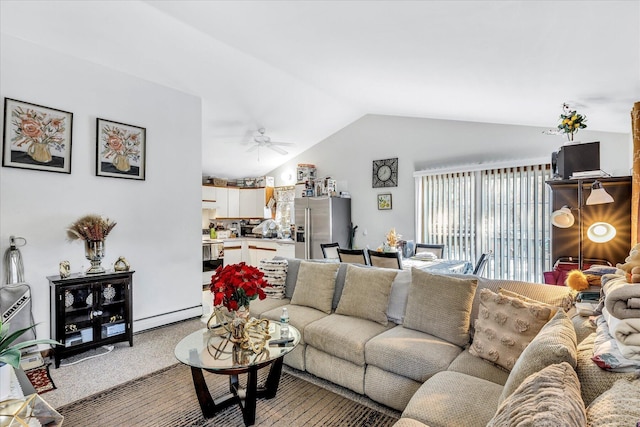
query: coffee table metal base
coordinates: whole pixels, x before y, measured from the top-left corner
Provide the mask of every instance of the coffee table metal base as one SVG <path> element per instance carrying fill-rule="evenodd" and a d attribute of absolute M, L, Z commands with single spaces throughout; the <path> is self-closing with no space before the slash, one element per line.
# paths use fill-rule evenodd
<path fill-rule="evenodd" d="M 211 418 L 220 411 L 234 404 L 238 404 L 242 412 L 245 425 L 250 426 L 255 423 L 256 405 L 257 398 L 263 398 L 270 399 L 276 396 L 278 386 L 281 375 L 283 362 L 283 358 L 281 357 L 272 362 L 266 382 L 262 386 L 258 387 L 257 380 L 258 366 L 252 366 L 242 371 L 247 373 L 247 383 L 245 388 L 240 387 L 237 373 L 229 374 L 229 378 L 230 392 L 214 400 L 209 391 L 201 368 L 191 367 L 191 371 L 195 389 L 204 418 Z M 207 370 L 209 372 L 221 374 L 219 371 Z"/>

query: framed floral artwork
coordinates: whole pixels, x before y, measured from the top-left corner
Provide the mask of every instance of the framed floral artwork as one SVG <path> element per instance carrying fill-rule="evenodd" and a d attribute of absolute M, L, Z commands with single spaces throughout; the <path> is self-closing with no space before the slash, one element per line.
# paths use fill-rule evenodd
<path fill-rule="evenodd" d="M 64 173 L 71 174 L 71 160 L 72 126 L 73 113 L 30 103 L 5 97 L 4 109 L 3 162 L 3 166 L 19 168 Z"/>
<path fill-rule="evenodd" d="M 378 205 L 378 210 L 391 210 L 392 208 L 392 197 L 391 193 L 383 193 L 377 195 Z"/>
<path fill-rule="evenodd" d="M 141 180 L 145 180 L 146 140 L 146 129 L 141 127 L 97 118 L 97 148 L 96 175 L 100 176 Z"/>

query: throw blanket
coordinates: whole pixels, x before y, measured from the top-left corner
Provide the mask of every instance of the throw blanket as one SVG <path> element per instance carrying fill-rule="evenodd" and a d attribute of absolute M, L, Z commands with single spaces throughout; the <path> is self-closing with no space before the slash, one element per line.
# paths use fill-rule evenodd
<path fill-rule="evenodd" d="M 604 314 L 596 319 L 596 323 L 597 327 L 593 350 L 593 355 L 592 359 L 594 363 L 602 369 L 614 372 L 629 372 L 640 371 L 640 361 L 628 359 L 621 353 L 616 340 L 611 335 Z"/>
<path fill-rule="evenodd" d="M 640 298 L 640 284 L 631 284 L 626 282 L 626 278 L 624 276 L 611 280 L 604 284 L 602 289 L 605 296 L 605 306 L 611 315 L 619 319 L 640 318 L 640 308 L 639 304 Z"/>
<path fill-rule="evenodd" d="M 605 308 L 602 315 L 608 326 L 610 335 L 616 340 L 619 349 L 623 356 L 629 359 L 640 361 L 640 318 L 624 319 L 617 319 L 610 314 L 606 308 Z"/>

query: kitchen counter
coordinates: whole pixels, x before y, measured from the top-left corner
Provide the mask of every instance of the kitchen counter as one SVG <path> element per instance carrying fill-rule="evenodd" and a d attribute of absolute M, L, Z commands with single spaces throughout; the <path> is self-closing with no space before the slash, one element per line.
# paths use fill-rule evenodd
<path fill-rule="evenodd" d="M 242 241 L 251 242 L 261 242 L 259 241 L 268 242 L 274 242 L 282 244 L 294 244 L 295 242 L 291 239 L 266 238 L 244 237 L 236 237 L 238 238 L 218 239 L 219 242 L 238 242 Z"/>

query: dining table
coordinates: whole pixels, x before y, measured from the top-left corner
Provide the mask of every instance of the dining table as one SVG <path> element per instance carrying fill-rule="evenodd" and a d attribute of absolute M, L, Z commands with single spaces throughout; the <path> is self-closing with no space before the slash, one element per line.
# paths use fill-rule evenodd
<path fill-rule="evenodd" d="M 402 259 L 402 268 L 406 270 L 411 270 L 413 267 L 424 271 L 443 274 L 471 274 L 473 271 L 473 265 L 470 261 L 464 260 L 438 259 L 419 259 L 411 257 Z"/>

